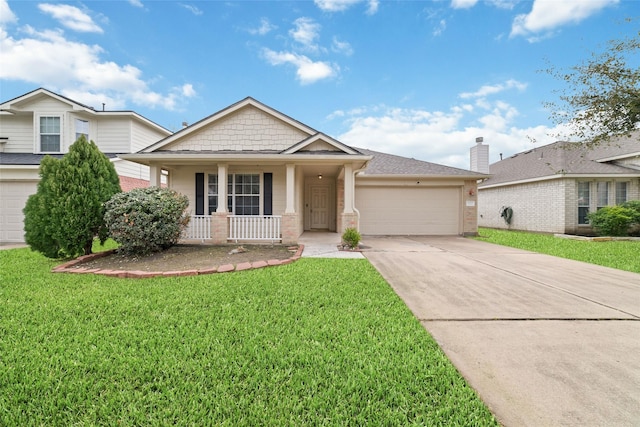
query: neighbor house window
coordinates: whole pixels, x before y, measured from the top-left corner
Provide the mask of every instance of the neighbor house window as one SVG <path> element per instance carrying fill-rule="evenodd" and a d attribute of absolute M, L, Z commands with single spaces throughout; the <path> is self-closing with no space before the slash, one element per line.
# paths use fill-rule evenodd
<path fill-rule="evenodd" d="M 578 224 L 585 225 L 589 223 L 587 216 L 589 212 L 590 198 L 590 182 L 578 182 Z"/>
<path fill-rule="evenodd" d="M 609 204 L 608 199 L 609 201 L 609 182 L 597 182 L 597 210 Z"/>
<path fill-rule="evenodd" d="M 260 215 L 260 174 L 229 174 L 227 180 L 227 204 L 228 212 L 237 215 Z M 218 179 L 218 175 L 208 175 L 208 199 L 209 205 L 208 210 L 210 214 L 216 211 L 219 203 Z"/>
<path fill-rule="evenodd" d="M 75 140 L 77 140 L 82 136 L 84 135 L 87 141 L 89 141 L 89 122 L 85 120 L 77 119 L 76 118 L 75 125 L 76 131 L 75 136 Z"/>
<path fill-rule="evenodd" d="M 42 152 L 61 152 L 61 118 L 58 116 L 41 116 L 39 119 L 39 128 L 40 150 Z"/>
<path fill-rule="evenodd" d="M 627 200 L 627 182 L 616 182 L 615 187 L 615 191 L 616 205 L 624 204 Z"/>

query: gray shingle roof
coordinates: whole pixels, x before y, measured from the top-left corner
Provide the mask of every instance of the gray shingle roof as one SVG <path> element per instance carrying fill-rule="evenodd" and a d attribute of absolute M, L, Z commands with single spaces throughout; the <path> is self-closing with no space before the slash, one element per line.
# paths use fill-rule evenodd
<path fill-rule="evenodd" d="M 549 177 L 555 175 L 596 175 L 636 174 L 640 177 L 640 171 L 627 167 L 615 164 L 611 161 L 602 161 L 602 159 L 624 156 L 632 157 L 640 155 L 640 133 L 630 137 L 622 137 L 592 148 L 579 144 L 561 141 L 516 154 L 510 157 L 490 165 L 490 171 L 491 177 L 478 186 L 481 187 L 511 182 Z"/>
<path fill-rule="evenodd" d="M 355 148 L 359 151 L 366 155 L 374 156 L 361 176 L 384 175 L 452 176 L 476 176 L 480 179 L 487 176 L 485 174 L 438 164 L 395 155 L 375 151 L 361 148 Z"/>

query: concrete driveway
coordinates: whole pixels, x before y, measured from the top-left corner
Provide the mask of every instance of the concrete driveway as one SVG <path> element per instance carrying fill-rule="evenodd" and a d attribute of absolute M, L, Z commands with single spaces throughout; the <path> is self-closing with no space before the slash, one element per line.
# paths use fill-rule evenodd
<path fill-rule="evenodd" d="M 364 254 L 396 291 L 504 426 L 640 426 L 640 275 L 457 237 L 364 237 L 362 243 L 365 247 Z"/>

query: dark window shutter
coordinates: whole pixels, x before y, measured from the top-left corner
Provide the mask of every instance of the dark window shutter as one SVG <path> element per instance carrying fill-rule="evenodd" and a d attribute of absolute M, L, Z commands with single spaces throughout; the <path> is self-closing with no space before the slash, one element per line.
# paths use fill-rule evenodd
<path fill-rule="evenodd" d="M 264 207 L 263 211 L 264 215 L 273 215 L 273 206 L 272 208 L 273 200 L 272 190 L 273 186 L 273 173 L 265 173 L 263 178 L 264 182 Z"/>
<path fill-rule="evenodd" d="M 196 200 L 195 215 L 204 215 L 204 196 L 205 196 L 204 192 L 205 188 L 204 177 L 204 173 L 195 173 L 195 180 Z"/>

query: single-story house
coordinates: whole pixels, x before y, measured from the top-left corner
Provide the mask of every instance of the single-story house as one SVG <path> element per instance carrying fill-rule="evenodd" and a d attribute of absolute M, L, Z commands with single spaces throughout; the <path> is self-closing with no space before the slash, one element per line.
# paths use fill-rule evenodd
<path fill-rule="evenodd" d="M 126 190 L 137 187 L 149 186 L 149 167 L 120 159 L 117 155 L 137 151 L 160 139 L 170 135 L 170 131 L 132 111 L 100 111 L 45 89 L 41 88 L 0 104 L 0 243 L 15 243 L 24 242 L 23 220 L 23 209 L 29 196 L 37 191 L 40 162 L 45 155 L 61 158 L 82 133 L 93 142 L 111 159 L 120 178 L 122 188 Z"/>
<path fill-rule="evenodd" d="M 189 197 L 192 218 L 187 237 L 214 243 L 245 240 L 267 240 L 294 243 L 305 230 L 326 230 L 340 233 L 353 226 L 365 235 L 464 235 L 477 233 L 477 182 L 488 175 L 392 155 L 351 147 L 284 114 L 252 98 L 248 97 L 201 120 L 135 153 L 121 154 L 119 158 L 149 166 L 151 185 L 157 185 L 163 172 L 168 176 L 168 186 Z"/>
<path fill-rule="evenodd" d="M 628 136 L 622 136 L 593 147 L 561 141 L 518 153 L 490 165 L 489 170 L 491 176 L 478 185 L 479 225 L 483 227 L 502 228 L 541 232 L 587 235 L 593 232 L 586 215 L 604 206 L 617 205 L 627 201 L 640 199 L 640 131 Z M 510 207 L 510 225 L 504 220 L 508 217 L 503 212 Z"/>

